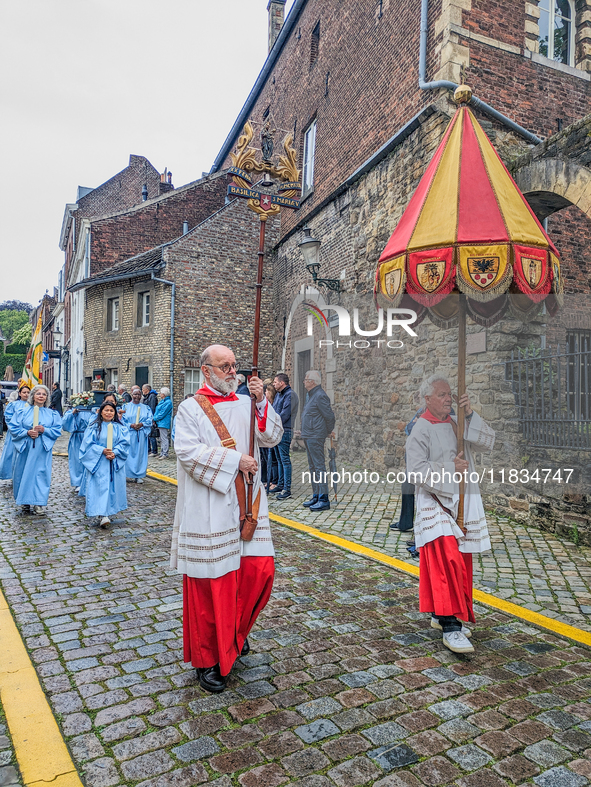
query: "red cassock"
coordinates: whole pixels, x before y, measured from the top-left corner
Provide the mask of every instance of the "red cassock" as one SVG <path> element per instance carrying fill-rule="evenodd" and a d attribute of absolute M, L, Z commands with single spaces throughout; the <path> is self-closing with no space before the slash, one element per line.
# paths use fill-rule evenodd
<path fill-rule="evenodd" d="M 430 612 L 439 617 L 448 616 L 455 616 L 467 622 L 475 622 L 472 598 L 472 554 L 459 552 L 457 540 L 454 536 L 442 536 L 420 547 L 419 606 L 420 612 Z"/>
<path fill-rule="evenodd" d="M 267 604 L 271 594 L 274 576 L 274 558 L 270 556 L 243 556 L 238 570 L 214 579 L 196 578 L 183 575 L 183 628 L 184 662 L 190 662 L 195 668 L 209 668 L 219 663 L 221 675 L 225 676 L 229 674 L 242 649 L 244 642 L 261 611 Z M 212 404 L 237 399 L 235 394 L 226 397 L 214 395 L 210 389 L 204 387 L 196 393 L 207 395 Z M 263 416 L 256 415 L 260 431 L 265 430 L 267 407 Z"/>
<path fill-rule="evenodd" d="M 215 579 L 202 579 L 183 576 L 183 624 L 184 662 L 191 662 L 195 668 L 207 668 L 219 663 L 221 674 L 225 676 L 229 674 L 256 619 L 269 600 L 272 590 L 274 574 L 274 558 L 270 556 L 260 557 L 242 557 L 240 569 Z"/>

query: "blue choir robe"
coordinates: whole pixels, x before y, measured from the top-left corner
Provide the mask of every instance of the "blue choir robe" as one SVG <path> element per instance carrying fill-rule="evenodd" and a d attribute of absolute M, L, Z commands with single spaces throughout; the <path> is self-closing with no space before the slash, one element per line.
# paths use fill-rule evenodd
<path fill-rule="evenodd" d="M 70 433 L 68 448 L 68 460 L 71 483 L 72 487 L 81 487 L 84 473 L 84 467 L 81 462 L 79 456 L 80 448 L 85 430 L 90 420 L 95 418 L 90 410 L 78 410 L 75 409 L 67 411 L 63 418 L 62 426 L 64 430 Z"/>
<path fill-rule="evenodd" d="M 129 428 L 130 445 L 129 452 L 126 462 L 126 474 L 127 478 L 137 479 L 145 477 L 148 464 L 148 438 L 150 434 L 153 420 L 152 410 L 146 405 L 130 403 L 125 404 L 125 411 L 122 420 Z M 139 410 L 139 423 L 143 423 L 143 428 L 138 430 L 132 429 L 131 425 L 136 423 L 138 408 Z"/>
<path fill-rule="evenodd" d="M 0 480 L 8 480 L 12 479 L 14 458 L 14 451 L 13 438 L 10 429 L 11 420 L 15 417 L 19 410 L 29 406 L 26 401 L 19 400 L 8 403 L 4 413 L 4 418 L 8 427 L 8 431 L 4 440 L 4 445 L 2 453 L 0 457 Z"/>
<path fill-rule="evenodd" d="M 86 429 L 80 450 L 80 459 L 86 470 L 85 477 L 86 515 L 90 517 L 97 516 L 111 516 L 127 508 L 125 465 L 129 450 L 130 440 L 128 427 L 120 423 L 113 423 L 113 451 L 116 459 L 108 460 L 103 452 L 107 445 L 107 423 L 103 422 L 99 435 L 94 419 Z"/>
<path fill-rule="evenodd" d="M 45 431 L 34 440 L 26 432 L 33 428 L 34 412 L 34 405 L 20 409 L 11 422 L 15 455 L 13 475 L 13 493 L 17 504 L 43 506 L 47 505 L 51 482 L 52 460 L 52 451 L 54 443 L 61 434 L 62 428 L 62 419 L 58 412 L 47 407 L 39 407 L 39 424 L 44 426 Z"/>

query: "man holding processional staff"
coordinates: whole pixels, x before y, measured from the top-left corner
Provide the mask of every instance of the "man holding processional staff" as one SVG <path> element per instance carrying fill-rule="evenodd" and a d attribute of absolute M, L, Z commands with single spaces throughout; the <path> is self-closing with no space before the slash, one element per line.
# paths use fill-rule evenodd
<path fill-rule="evenodd" d="M 184 659 L 196 668 L 200 685 L 209 692 L 222 692 L 236 658 L 249 652 L 247 636 L 270 596 L 274 577 L 274 551 L 269 522 L 266 492 L 260 480 L 259 448 L 277 446 L 283 434 L 282 421 L 264 396 L 262 382 L 257 376 L 250 377 L 249 390 L 255 401 L 254 457 L 249 455 L 251 431 L 251 397 L 235 394 L 238 386 L 235 355 L 229 347 L 213 344 L 201 354 L 201 368 L 205 383 L 195 396 L 182 402 L 178 408 L 175 436 L 177 463 L 178 493 L 172 542 L 171 566 L 183 574 L 183 623 Z M 249 475 L 252 479 L 252 518 L 247 516 Z"/>

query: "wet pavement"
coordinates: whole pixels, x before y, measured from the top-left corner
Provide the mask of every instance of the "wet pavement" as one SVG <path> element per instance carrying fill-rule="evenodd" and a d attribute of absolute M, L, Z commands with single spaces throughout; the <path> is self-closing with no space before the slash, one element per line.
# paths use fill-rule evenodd
<path fill-rule="evenodd" d="M 533 527 L 524 526 L 510 519 L 487 512 L 492 548 L 490 552 L 474 556 L 474 587 L 567 624 L 591 631 L 591 548 L 575 544 Z M 390 530 L 390 524 L 398 519 L 400 504 L 399 487 L 394 486 L 388 494 L 374 484 L 348 483 L 338 487 L 338 504 L 331 490 L 331 511 L 311 512 L 301 504 L 311 495 L 309 486 L 301 483 L 302 473 L 308 470 L 305 452 L 292 452 L 293 472 L 292 497 L 283 502 L 270 498 L 270 512 L 304 523 L 320 530 L 338 535 L 416 565 L 418 561 L 412 558 L 407 549 L 407 542 L 413 534 Z M 176 478 L 176 460 L 172 452 L 168 460 L 150 459 L 150 466 L 154 471 Z M 352 474 L 360 468 L 347 467 Z"/>
<path fill-rule="evenodd" d="M 292 784 L 302 787 L 413 787 L 452 784 L 461 787 L 491 787 L 532 782 L 544 787 L 581 787 L 591 780 L 591 650 L 478 604 L 474 656 L 459 657 L 447 651 L 425 615 L 418 613 L 418 585 L 414 578 L 282 526 L 272 525 L 278 554 L 274 593 L 251 635 L 252 653 L 236 663 L 226 693 L 210 696 L 197 685 L 194 670 L 182 661 L 181 578 L 167 567 L 176 488 L 150 478 L 142 485 L 128 485 L 129 508 L 109 530 L 100 530 L 84 517 L 82 504 L 70 490 L 66 458 L 56 457 L 47 517 L 17 514 L 8 483 L 0 483 L 0 577 L 3 589 L 81 777 L 88 787 L 113 787 L 120 784 L 148 787 L 187 787 L 199 784 L 252 787 Z M 165 459 L 154 468 L 164 473 Z M 575 566 L 580 558 L 567 552 Z"/>

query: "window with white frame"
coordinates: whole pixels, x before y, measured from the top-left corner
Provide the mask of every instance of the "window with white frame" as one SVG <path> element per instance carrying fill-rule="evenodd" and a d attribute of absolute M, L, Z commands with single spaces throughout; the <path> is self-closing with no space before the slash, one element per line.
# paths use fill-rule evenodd
<path fill-rule="evenodd" d="M 117 390 L 118 386 L 118 368 L 111 368 L 107 370 L 107 376 L 106 374 L 107 379 L 106 380 L 107 384 L 113 384 Z"/>
<path fill-rule="evenodd" d="M 201 369 L 185 369 L 184 386 L 184 396 L 195 394 L 197 390 L 202 387 L 203 381 L 203 377 Z"/>
<path fill-rule="evenodd" d="M 118 297 L 114 298 L 108 299 L 107 304 L 107 331 L 119 331 L 119 318 L 120 302 Z"/>
<path fill-rule="evenodd" d="M 316 137 L 316 121 L 313 121 L 305 132 L 304 135 L 303 175 L 302 186 L 302 196 L 305 196 L 313 190 L 314 186 L 314 168 Z"/>
<path fill-rule="evenodd" d="M 151 315 L 151 293 L 148 291 L 138 293 L 138 327 L 146 327 L 150 325 Z"/>
<path fill-rule="evenodd" d="M 539 0 L 538 8 L 540 12 L 539 27 L 539 50 L 540 54 L 565 65 L 574 66 L 574 39 L 575 29 L 574 20 L 575 12 L 573 0 Z"/>

